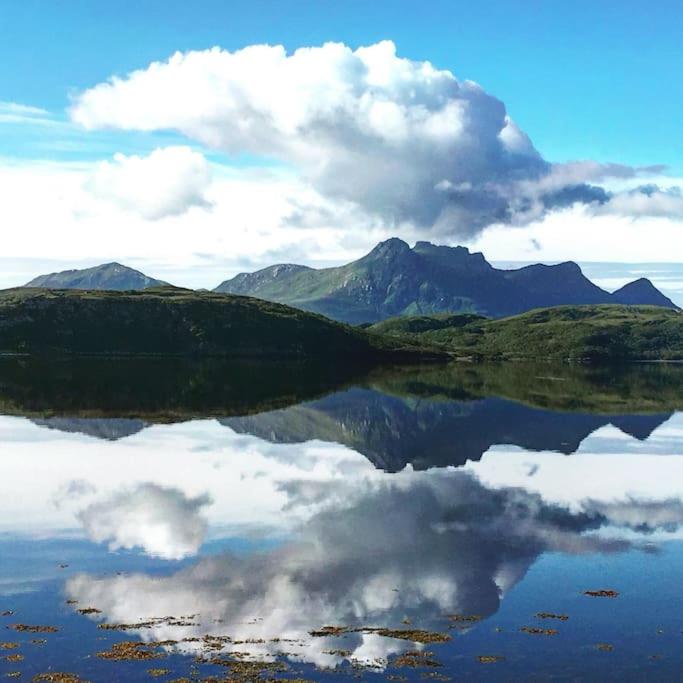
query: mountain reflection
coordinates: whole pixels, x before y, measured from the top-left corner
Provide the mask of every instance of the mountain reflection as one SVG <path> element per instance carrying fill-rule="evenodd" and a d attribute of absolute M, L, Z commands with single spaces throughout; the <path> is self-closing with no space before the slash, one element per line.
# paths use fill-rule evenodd
<path fill-rule="evenodd" d="M 683 405 L 680 389 L 683 368 L 674 366 L 636 366 L 606 369 L 547 365 L 455 365 L 345 372 L 303 364 L 238 363 L 222 361 L 152 360 L 144 361 L 86 360 L 46 363 L 40 361 L 3 359 L 0 363 L 0 413 L 28 416 L 37 426 L 109 440 L 131 437 L 152 424 L 184 421 L 210 416 L 239 434 L 249 434 L 273 443 L 299 443 L 316 440 L 343 444 L 366 456 L 378 468 L 395 473 L 409 464 L 416 469 L 460 465 L 477 460 L 495 444 L 508 444 L 535 451 L 550 450 L 566 454 L 574 453 L 585 438 L 608 423 L 639 440 L 645 439 Z"/>
<path fill-rule="evenodd" d="M 436 470 L 420 473 L 409 471 L 375 482 L 330 481 L 315 487 L 314 496 L 326 502 L 291 539 L 271 550 L 245 555 L 223 554 L 202 558 L 189 567 L 165 577 L 136 574 L 108 577 L 80 574 L 67 581 L 67 597 L 103 610 L 98 619 L 129 624 L 156 617 L 195 615 L 188 625 L 170 628 L 166 623 L 138 630 L 144 640 L 184 639 L 211 634 L 227 634 L 234 640 L 249 641 L 252 654 L 275 654 L 283 647 L 271 639 L 301 639 L 305 644 L 298 656 L 322 666 L 340 661 L 340 654 L 330 653 L 327 639 L 309 638 L 308 631 L 327 625 L 343 625 L 406 628 L 407 623 L 421 629 L 448 631 L 449 614 L 488 616 L 496 612 L 504 595 L 519 581 L 542 552 L 554 551 L 571 554 L 622 552 L 642 543 L 633 534 L 681 527 L 683 511 L 680 501 L 587 502 L 577 511 L 545 502 L 541 497 L 518 488 L 489 489 L 465 471 Z M 354 658 L 384 657 L 403 648 L 403 644 L 369 634 L 354 634 L 343 642 Z M 290 510 L 310 504 L 311 491 L 304 481 L 284 482 Z M 607 526 L 613 530 L 608 536 L 598 532 Z M 618 530 L 628 530 L 629 541 Z"/>
<path fill-rule="evenodd" d="M 351 389 L 316 401 L 278 411 L 249 416 L 220 419 L 221 423 L 239 433 L 250 434 L 275 443 L 295 443 L 317 439 L 344 444 L 366 456 L 376 467 L 392 472 L 401 471 L 408 463 L 416 469 L 461 465 L 478 459 L 494 444 L 511 444 L 530 450 L 551 450 L 566 454 L 575 452 L 583 440 L 598 428 L 610 423 L 638 439 L 646 439 L 653 430 L 670 418 L 670 414 L 608 416 L 541 410 L 508 400 L 493 398 L 463 401 L 391 396 L 375 390 Z"/>

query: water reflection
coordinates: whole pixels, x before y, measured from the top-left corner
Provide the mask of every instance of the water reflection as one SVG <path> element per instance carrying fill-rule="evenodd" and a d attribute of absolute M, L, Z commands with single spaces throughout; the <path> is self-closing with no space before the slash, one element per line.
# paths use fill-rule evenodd
<path fill-rule="evenodd" d="M 657 413 L 650 415 L 609 415 L 548 411 L 500 398 L 453 400 L 438 397 L 430 399 L 408 394 L 400 397 L 374 390 L 353 388 L 306 404 L 281 410 L 254 415 L 220 419 L 221 423 L 239 433 L 252 434 L 274 443 L 299 443 L 315 439 L 342 443 L 365 455 L 376 467 L 396 473 L 409 464 L 416 469 L 463 465 L 468 461 L 478 460 L 494 444 L 511 444 L 530 450 L 551 450 L 566 454 L 574 453 L 586 437 L 601 427 L 611 424 L 638 439 L 645 439 L 670 417 L 672 413 Z"/>
<path fill-rule="evenodd" d="M 80 620 L 98 634 L 93 622 L 132 625 L 125 633 L 184 653 L 205 654 L 207 634 L 231 639 L 212 642 L 212 653 L 235 650 L 263 658 L 285 653 L 288 658 L 329 668 L 349 659 L 373 664 L 379 676 L 393 655 L 416 648 L 409 638 L 387 637 L 368 628 L 461 635 L 450 656 L 462 651 L 464 635 L 483 631 L 523 583 L 540 581 L 532 570 L 546 557 L 563 557 L 557 576 L 567 578 L 571 559 L 629 557 L 641 572 L 659 561 L 665 541 L 680 538 L 683 521 L 683 423 L 680 367 L 646 366 L 620 370 L 543 366 L 461 366 L 379 370 L 342 377 L 321 369 L 164 361 L 85 361 L 62 363 L 0 360 L 0 440 L 2 448 L 0 495 L 0 544 L 81 538 L 107 552 L 99 567 L 83 567 L 77 554 L 53 601 L 58 615 L 66 598 L 87 611 Z M 582 576 L 572 576 L 571 590 L 552 599 L 571 603 L 586 586 Z M 309 632 L 330 625 L 358 629 L 338 637 L 312 637 Z M 0 578 L 5 586 L 19 585 L 25 570 L 19 563 Z M 553 605 L 525 603 L 518 619 Z M 527 650 L 510 636 L 510 651 L 517 657 Z M 577 643 L 558 639 L 558 652 Z M 477 621 L 454 621 L 453 614 Z M 154 566 L 139 565 L 141 555 Z"/>
<path fill-rule="evenodd" d="M 151 617 L 194 614 L 193 625 L 170 629 L 166 624 L 139 630 L 139 635 L 149 640 L 179 639 L 210 634 L 229 634 L 235 640 L 257 641 L 256 652 L 273 654 L 283 648 L 274 638 L 292 639 L 305 644 L 298 656 L 328 666 L 340 657 L 324 653 L 331 647 L 327 639 L 310 639 L 308 632 L 326 625 L 378 626 L 404 630 L 407 623 L 438 632 L 448 631 L 448 614 L 475 615 L 484 619 L 495 613 L 507 593 L 521 580 L 540 553 L 555 550 L 567 554 L 612 553 L 645 546 L 640 542 L 585 532 L 611 526 L 639 531 L 678 528 L 683 520 L 681 501 L 616 504 L 594 501 L 574 512 L 517 488 L 489 489 L 469 473 L 438 471 L 420 474 L 408 472 L 374 484 L 338 481 L 315 487 L 314 497 L 326 501 L 322 509 L 305 522 L 292 539 L 267 552 L 244 556 L 229 554 L 207 557 L 172 575 L 161 579 L 141 574 L 112 577 L 79 575 L 67 582 L 67 595 L 83 604 L 96 605 L 108 621 L 127 624 Z M 386 639 L 357 634 L 344 642 L 354 658 L 383 657 L 410 646 Z M 291 481 L 285 485 L 290 509 L 310 505 L 312 492 L 306 482 Z"/>
<path fill-rule="evenodd" d="M 609 424 L 642 441 L 683 405 L 680 388 L 683 368 L 674 366 L 633 366 L 621 369 L 538 365 L 460 365 L 376 370 L 368 374 L 336 371 L 311 365 L 238 364 L 218 361 L 113 361 L 81 360 L 76 362 L 48 363 L 33 360 L 15 361 L 5 359 L 0 362 L 0 407 L 3 413 L 29 416 L 37 426 L 112 440 L 126 438 L 151 425 L 213 416 L 236 433 L 250 434 L 273 443 L 299 443 L 318 440 L 343 444 L 363 454 L 377 467 L 395 473 L 410 463 L 415 469 L 464 464 L 478 459 L 495 444 L 512 444 L 529 450 L 574 453 L 586 436 Z"/>
<path fill-rule="evenodd" d="M 191 498 L 178 489 L 159 486 L 153 483 L 144 483 L 130 490 L 121 491 L 101 501 L 92 503 L 77 514 L 89 538 L 96 542 L 107 542 L 110 550 L 141 548 L 151 556 L 172 560 L 179 559 L 196 554 L 205 539 L 207 524 L 200 511 L 212 502 L 208 495 L 202 495 Z"/>

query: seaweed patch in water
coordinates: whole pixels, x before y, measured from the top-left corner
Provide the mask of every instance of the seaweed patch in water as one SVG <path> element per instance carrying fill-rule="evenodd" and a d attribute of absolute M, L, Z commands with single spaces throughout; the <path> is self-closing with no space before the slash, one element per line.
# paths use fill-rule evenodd
<path fill-rule="evenodd" d="M 554 619 L 562 621 L 567 621 L 569 618 L 569 616 L 565 614 L 557 614 L 549 612 L 538 612 L 535 616 L 540 619 Z"/>
<path fill-rule="evenodd" d="M 609 589 L 603 589 L 599 590 L 590 590 L 584 591 L 584 595 L 591 597 L 600 597 L 615 598 L 619 596 L 619 592 Z"/>
<path fill-rule="evenodd" d="M 442 643 L 450 641 L 453 638 L 448 634 L 428 631 L 417 629 L 391 629 L 383 627 L 360 627 L 338 626 L 325 626 L 320 629 L 308 632 L 313 637 L 319 637 L 340 636 L 351 633 L 358 633 L 375 634 L 383 637 L 400 639 L 424 644 L 433 643 Z"/>
<path fill-rule="evenodd" d="M 24 659 L 24 655 L 20 654 L 16 653 L 18 654 L 7 655 L 3 657 L 4 660 L 10 662 L 16 662 L 23 661 Z"/>
<path fill-rule="evenodd" d="M 54 633 L 58 632 L 59 628 L 52 626 L 34 625 L 18 624 L 14 624 L 9 627 L 14 630 L 19 632 L 36 633 Z"/>
<path fill-rule="evenodd" d="M 313 637 L 318 637 L 339 636 L 344 635 L 355 631 L 352 627 L 344 626 L 324 626 L 317 630 L 310 631 L 309 634 Z"/>
<path fill-rule="evenodd" d="M 535 627 L 523 627 L 519 630 L 522 632 L 535 635 L 543 635 L 552 636 L 558 634 L 558 630 L 550 628 L 551 629 L 546 629 Z"/>
<path fill-rule="evenodd" d="M 190 617 L 167 617 L 155 618 L 135 623 L 102 623 L 97 626 L 102 630 L 112 630 L 121 631 L 141 629 L 149 629 L 160 626 L 183 627 L 192 627 L 200 625 L 190 620 L 195 617 Z"/>
<path fill-rule="evenodd" d="M 154 649 L 160 645 L 156 643 L 147 643 L 127 641 L 112 644 L 111 650 L 107 651 L 98 652 L 96 656 L 101 659 L 118 661 L 159 659 L 167 656 L 165 653 L 155 652 Z"/>
<path fill-rule="evenodd" d="M 228 668 L 231 678 L 227 680 L 248 681 L 259 680 L 262 673 L 266 672 L 271 673 L 282 673 L 286 672 L 290 669 L 284 662 L 278 661 L 244 660 L 229 658 L 216 658 L 210 660 L 211 664 Z"/>
<path fill-rule="evenodd" d="M 363 628 L 358 630 L 361 632 L 377 634 L 384 637 L 393 638 L 426 644 L 429 643 L 442 643 L 450 641 L 452 638 L 450 635 L 441 633 L 422 630 L 395 629 L 381 628 Z"/>
<path fill-rule="evenodd" d="M 391 663 L 392 667 L 397 668 L 437 668 L 442 666 L 441 662 L 433 658 L 433 653 L 426 651 L 409 651 L 395 657 Z"/>
<path fill-rule="evenodd" d="M 448 620 L 453 622 L 466 623 L 474 623 L 478 622 L 482 620 L 482 616 L 478 615 L 468 615 L 454 614 L 446 615 Z"/>

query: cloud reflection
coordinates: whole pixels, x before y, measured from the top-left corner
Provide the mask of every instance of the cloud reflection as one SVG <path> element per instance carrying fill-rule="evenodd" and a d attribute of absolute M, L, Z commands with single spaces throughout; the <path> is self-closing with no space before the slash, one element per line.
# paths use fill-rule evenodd
<path fill-rule="evenodd" d="M 110 550 L 141 548 L 151 556 L 172 560 L 178 560 L 196 553 L 204 540 L 208 524 L 201 515 L 202 508 L 210 504 L 211 500 L 207 495 L 190 498 L 178 489 L 163 487 L 150 483 L 117 493 L 103 501 L 94 503 L 77 514 L 88 535 L 95 542 L 108 542 Z"/>
<path fill-rule="evenodd" d="M 400 628 L 406 619 L 422 628 L 445 630 L 447 614 L 493 616 L 506 592 L 519 581 L 542 552 L 557 551 L 573 554 L 621 552 L 639 546 L 637 541 L 594 532 L 611 525 L 638 530 L 682 525 L 683 511 L 680 501 L 663 501 L 657 504 L 628 500 L 616 505 L 588 501 L 579 511 L 552 504 L 521 488 L 487 489 L 471 472 L 442 470 L 420 473 L 407 470 L 388 480 L 357 482 L 352 487 L 341 480 L 328 482 L 327 503 L 320 503 L 321 483 L 313 496 L 321 506 L 294 537 L 274 549 L 246 555 L 225 554 L 203 558 L 190 567 L 163 578 L 137 574 L 110 578 L 81 574 L 67 581 L 68 596 L 103 610 L 103 617 L 112 622 L 133 623 L 153 616 L 197 614 L 197 625 L 176 628 L 162 624 L 140 632 L 143 639 L 177 639 L 210 633 L 266 641 L 249 648 L 259 654 L 274 654 L 281 646 L 268 640 L 274 638 L 304 639 L 300 657 L 321 666 L 333 665 L 340 657 L 323 652 L 330 644 L 307 636 L 308 631 L 327 625 L 364 625 Z M 357 658 L 383 656 L 401 649 L 402 643 L 372 635 L 353 634 L 345 643 Z M 310 487 L 287 482 L 288 507 L 310 504 Z"/>

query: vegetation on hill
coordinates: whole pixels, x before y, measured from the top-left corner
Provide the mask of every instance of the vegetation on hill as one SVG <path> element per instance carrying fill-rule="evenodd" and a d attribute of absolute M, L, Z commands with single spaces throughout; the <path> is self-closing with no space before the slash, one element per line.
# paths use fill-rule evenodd
<path fill-rule="evenodd" d="M 369 328 L 385 336 L 394 336 L 403 340 L 441 346 L 460 356 L 507 359 L 561 359 L 594 361 L 661 360 L 683 360 L 683 315 L 678 311 L 651 306 L 598 305 L 594 306 L 565 306 L 536 310 L 520 315 L 498 320 L 471 319 L 468 315 L 463 321 L 457 320 L 445 326 L 443 316 L 431 318 L 422 316 L 415 321 L 418 331 L 411 331 L 412 321 L 399 318 L 382 322 Z"/>
<path fill-rule="evenodd" d="M 418 334 L 440 330 L 453 330 L 474 323 L 484 322 L 488 318 L 475 314 L 461 314 L 440 313 L 431 315 L 404 316 L 387 319 L 366 328 L 381 334 L 389 334 L 393 336 L 401 334 Z"/>
<path fill-rule="evenodd" d="M 127 354 L 216 355 L 227 356 L 342 359 L 363 361 L 427 357 L 431 355 L 401 341 L 371 334 L 315 315 L 281 305 L 244 297 L 164 287 L 135 292 L 24 289 L 6 290 L 0 294 L 0 352 L 26 353 Z"/>

